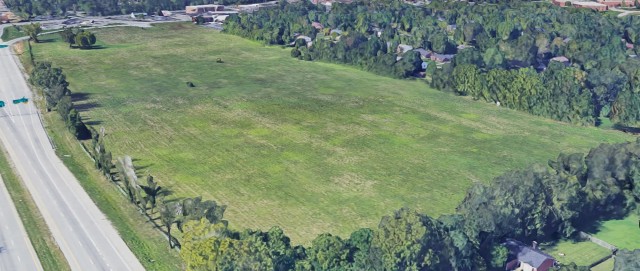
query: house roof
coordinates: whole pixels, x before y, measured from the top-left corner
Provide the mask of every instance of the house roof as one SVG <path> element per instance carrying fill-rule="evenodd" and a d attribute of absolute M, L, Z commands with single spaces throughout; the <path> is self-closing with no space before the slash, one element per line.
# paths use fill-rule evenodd
<path fill-rule="evenodd" d="M 519 241 L 511 239 L 508 239 L 504 244 L 509 250 L 511 254 L 515 256 L 520 261 L 528 264 L 535 268 L 541 267 L 544 262 L 548 260 L 556 261 L 553 257 L 537 249 L 532 248 Z"/>
<path fill-rule="evenodd" d="M 551 58 L 550 60 L 552 61 L 565 62 L 569 62 L 569 59 L 566 57 L 562 56 L 558 56 L 558 57 Z"/>
<path fill-rule="evenodd" d="M 422 57 L 426 57 L 430 56 L 430 52 L 422 48 L 418 48 L 414 50 L 417 51 Z"/>
<path fill-rule="evenodd" d="M 404 44 L 400 44 L 399 46 L 398 44 L 398 49 L 401 50 L 402 53 L 404 53 L 413 49 L 413 47 L 409 45 Z"/>

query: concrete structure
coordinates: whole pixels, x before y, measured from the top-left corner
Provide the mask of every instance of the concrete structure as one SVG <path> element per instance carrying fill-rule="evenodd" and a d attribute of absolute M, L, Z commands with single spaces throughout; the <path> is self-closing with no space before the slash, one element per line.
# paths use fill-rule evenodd
<path fill-rule="evenodd" d="M 436 62 L 442 63 L 451 61 L 455 55 L 451 54 L 440 54 L 434 53 L 430 55 L 431 60 L 432 60 Z"/>
<path fill-rule="evenodd" d="M 577 8 L 586 8 L 598 11 L 604 11 L 608 10 L 609 7 L 606 5 L 600 3 L 584 1 L 574 1 L 576 2 L 572 2 L 573 6 Z"/>
<path fill-rule="evenodd" d="M 506 270 L 540 271 L 547 271 L 556 265 L 556 260 L 551 256 L 539 250 L 535 241 L 532 247 L 527 246 L 521 242 L 509 238 L 503 245 L 509 250 L 509 254 L 506 266 Z"/>
<path fill-rule="evenodd" d="M 552 3 L 557 6 L 563 7 L 567 6 L 568 1 L 573 7 L 580 8 L 586 8 L 598 11 L 605 11 L 609 9 L 613 5 L 607 5 L 599 1 L 597 2 L 588 1 L 564 0 L 552 0 Z"/>
<path fill-rule="evenodd" d="M 605 5 L 610 8 L 613 7 L 631 7 L 635 6 L 635 0 L 597 0 L 598 3 Z"/>
<path fill-rule="evenodd" d="M 186 6 L 185 9 L 186 14 L 191 15 L 196 15 L 209 12 L 213 12 L 222 11 L 224 10 L 224 6 L 222 5 L 208 4 L 210 5 L 204 5 Z"/>

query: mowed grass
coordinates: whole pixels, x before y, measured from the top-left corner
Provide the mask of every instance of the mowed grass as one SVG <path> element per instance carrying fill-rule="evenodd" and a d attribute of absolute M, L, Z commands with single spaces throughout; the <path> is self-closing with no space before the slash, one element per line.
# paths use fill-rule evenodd
<path fill-rule="evenodd" d="M 631 250 L 640 249 L 640 235 L 639 218 L 637 214 L 633 213 L 623 219 L 617 220 L 610 220 L 602 222 L 595 233 L 590 233 L 595 237 L 605 241 L 621 249 L 626 249 Z"/>
<path fill-rule="evenodd" d="M 123 27 L 95 30 L 101 50 L 71 50 L 54 35 L 55 42 L 34 45 L 35 57 L 62 66 L 71 84 L 71 90 L 82 98 L 76 102 L 88 124 L 106 127 L 108 148 L 117 156 L 128 154 L 134 158 L 141 174 L 151 173 L 178 197 L 202 196 L 228 205 L 226 216 L 232 227 L 267 229 L 278 224 L 297 243 L 307 243 L 320 233 L 329 232 L 344 236 L 361 227 L 375 227 L 382 216 L 406 205 L 434 216 L 453 212 L 472 182 L 487 182 L 504 171 L 521 168 L 533 163 L 545 163 L 562 152 L 585 152 L 601 143 L 634 140 L 631 136 L 619 132 L 564 124 L 432 90 L 422 80 L 398 80 L 382 77 L 346 66 L 297 60 L 290 57 L 290 50 L 264 46 L 252 41 L 187 24 L 162 24 L 149 29 Z M 186 87 L 187 80 L 193 82 L 196 88 Z M 220 57 L 225 63 L 215 63 Z"/>
<path fill-rule="evenodd" d="M 580 266 L 588 266 L 601 259 L 611 254 L 609 250 L 589 241 L 576 242 L 569 240 L 564 240 L 552 246 L 542 249 L 561 263 L 566 264 L 573 262 Z M 564 257 L 560 255 L 564 253 Z"/>

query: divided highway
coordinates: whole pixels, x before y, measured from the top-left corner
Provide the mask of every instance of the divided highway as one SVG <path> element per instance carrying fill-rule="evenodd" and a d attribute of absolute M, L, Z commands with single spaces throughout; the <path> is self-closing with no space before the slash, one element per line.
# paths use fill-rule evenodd
<path fill-rule="evenodd" d="M 43 270 L 38 258 L 20 219 L 13 203 L 3 181 L 0 175 L 0 270 L 25 271 L 39 271 Z"/>
<path fill-rule="evenodd" d="M 82 188 L 78 181 L 57 156 L 49 141 L 39 117 L 37 109 L 31 101 L 31 92 L 20 70 L 16 59 L 9 48 L 0 48 L 0 99 L 7 105 L 0 109 L 0 141 L 4 146 L 44 218 L 53 236 L 73 270 L 112 270 L 116 271 L 133 270 L 145 270 L 141 264 L 124 242 L 115 229 Z M 11 100 L 24 97 L 30 98 L 28 103 L 13 104 Z M 4 267 L 0 262 L 0 270 L 20 270 Z M 4 219 L 0 219 L 0 225 L 4 225 Z M 40 270 L 31 268 L 25 267 L 29 270 Z M 16 232 L 10 234 L 21 235 Z"/>

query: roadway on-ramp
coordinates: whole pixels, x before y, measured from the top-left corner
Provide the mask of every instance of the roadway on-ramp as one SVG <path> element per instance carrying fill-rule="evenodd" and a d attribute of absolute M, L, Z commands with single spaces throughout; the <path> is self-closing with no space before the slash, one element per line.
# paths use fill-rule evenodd
<path fill-rule="evenodd" d="M 68 170 L 54 151 L 39 117 L 38 110 L 31 101 L 31 92 L 21 72 L 17 59 L 9 48 L 0 48 L 0 99 L 7 105 L 0 109 L 0 141 L 5 147 L 15 167 L 33 198 L 53 236 L 68 262 L 72 270 L 118 270 L 145 270 L 141 264 L 124 242 L 115 229 L 82 188 L 73 174 Z M 29 98 L 29 103 L 13 104 L 11 100 L 24 97 Z"/>

